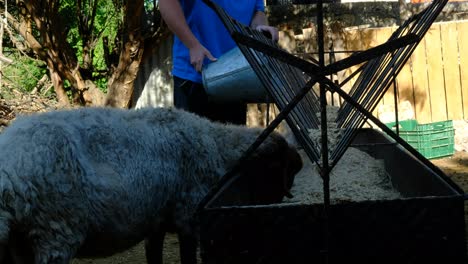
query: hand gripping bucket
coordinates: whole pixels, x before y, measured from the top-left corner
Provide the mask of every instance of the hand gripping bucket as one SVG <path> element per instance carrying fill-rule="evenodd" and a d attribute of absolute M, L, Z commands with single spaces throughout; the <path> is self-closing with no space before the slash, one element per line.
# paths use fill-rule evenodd
<path fill-rule="evenodd" d="M 265 103 L 269 102 L 267 92 L 260 80 L 238 47 L 236 47 L 219 57 L 217 61 L 205 65 L 202 71 L 203 84 L 210 100 L 217 102 L 235 102 L 258 103 Z"/>

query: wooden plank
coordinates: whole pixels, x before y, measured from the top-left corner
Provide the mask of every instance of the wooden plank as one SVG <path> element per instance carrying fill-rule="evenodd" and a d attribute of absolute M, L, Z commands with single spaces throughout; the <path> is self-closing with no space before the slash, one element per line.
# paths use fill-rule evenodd
<path fill-rule="evenodd" d="M 431 117 L 431 122 L 447 120 L 447 110 L 443 71 L 441 39 L 440 24 L 433 24 L 432 26 L 426 34 L 425 38 L 426 44 L 426 49 L 428 68 L 427 68 L 429 79 L 429 86 L 432 116 Z"/>
<path fill-rule="evenodd" d="M 461 85 L 461 92 L 462 92 L 461 96 L 463 103 L 463 118 L 468 120 L 468 54 L 468 21 L 457 23 L 458 38 L 459 56 L 460 61 Z"/>
<path fill-rule="evenodd" d="M 463 105 L 461 93 L 460 73 L 458 59 L 457 27 L 456 23 L 451 22 L 441 24 L 441 32 L 442 50 L 444 75 L 447 107 L 447 115 L 448 119 L 459 120 L 463 118 Z"/>
<path fill-rule="evenodd" d="M 370 29 L 363 30 L 362 38 L 366 42 L 362 41 L 362 45 L 366 46 L 362 50 L 366 50 L 368 49 L 379 45 L 385 42 L 386 39 L 388 39 L 388 36 L 385 36 L 386 32 L 386 28 L 368 28 Z M 378 111 L 382 108 L 383 102 L 381 101 L 379 102 L 378 102 L 375 108 L 372 112 L 372 114 L 376 117 L 380 118 L 379 117 L 380 112 Z M 389 120 L 382 120 L 380 121 L 386 122 Z"/>
<path fill-rule="evenodd" d="M 413 81 L 412 77 L 411 64 L 411 57 L 407 62 L 402 68 L 400 72 L 397 77 L 397 81 L 399 104 L 399 116 L 400 120 L 409 119 L 415 119 L 415 103 Z M 403 109 L 402 105 L 405 105 L 407 108 Z"/>
<path fill-rule="evenodd" d="M 393 81 L 388 88 L 382 99 L 379 103 L 377 107 L 377 109 L 385 109 L 382 111 L 390 112 L 391 114 L 391 119 L 389 113 L 386 113 L 387 118 L 390 118 L 390 122 L 395 120 L 395 102 L 394 91 L 395 87 L 393 83 Z M 385 28 L 380 28 L 377 35 L 376 36 L 376 41 L 380 44 L 385 43 L 391 35 L 396 28 L 387 27 Z M 380 115 L 383 113 L 381 112 L 378 114 Z M 385 120 L 380 120 L 386 122 L 388 122 Z"/>
<path fill-rule="evenodd" d="M 343 51 L 346 51 L 345 30 L 340 26 L 336 26 L 336 28 L 331 30 L 333 45 L 335 61 L 339 61 L 349 56 L 351 54 Z M 339 83 L 343 81 L 347 77 L 345 69 L 334 75 L 331 81 Z M 343 101 L 343 100 L 338 94 L 334 94 L 333 101 L 334 105 L 341 106 Z M 344 91 L 348 93 L 350 89 L 351 85 L 346 85 L 343 87 L 341 87 Z"/>
<path fill-rule="evenodd" d="M 351 55 L 357 51 L 361 51 L 365 49 L 362 45 L 363 41 L 360 41 L 362 35 L 361 30 L 355 29 L 345 29 L 343 32 L 343 46 L 344 50 L 348 51 L 348 53 L 343 54 L 345 58 Z M 338 79 L 340 83 L 342 82 L 358 69 L 360 65 L 356 65 L 346 69 L 342 71 L 338 74 Z M 358 74 L 342 87 L 343 91 L 349 92 L 353 86 L 357 79 Z"/>
<path fill-rule="evenodd" d="M 317 43 L 317 33 L 316 28 L 305 28 L 302 30 L 303 34 L 302 33 L 303 38 L 304 52 L 308 53 L 315 52 L 318 50 Z"/>
<path fill-rule="evenodd" d="M 415 103 L 415 114 L 417 119 L 419 123 L 427 123 L 431 122 L 431 105 L 429 91 L 427 70 L 426 51 L 426 43 L 424 38 L 419 44 L 413 53 L 411 57 L 412 67 L 412 74 L 413 84 Z"/>

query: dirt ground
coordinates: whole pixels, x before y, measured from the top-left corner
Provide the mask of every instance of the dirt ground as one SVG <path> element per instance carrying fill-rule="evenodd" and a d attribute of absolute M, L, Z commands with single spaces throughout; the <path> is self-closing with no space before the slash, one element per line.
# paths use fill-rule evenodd
<path fill-rule="evenodd" d="M 453 156 L 445 158 L 431 160 L 431 162 L 437 166 L 444 171 L 444 173 L 448 176 L 462 188 L 466 193 L 468 190 L 468 152 L 462 151 L 458 151 Z"/>
<path fill-rule="evenodd" d="M 146 264 L 144 245 L 145 244 L 141 243 L 136 246 L 122 253 L 117 254 L 111 257 L 98 259 L 77 259 L 73 260 L 72 264 Z M 179 245 L 176 235 L 170 234 L 165 238 L 164 251 L 164 255 L 163 260 L 165 264 L 180 264 L 180 259 L 178 249 Z"/>

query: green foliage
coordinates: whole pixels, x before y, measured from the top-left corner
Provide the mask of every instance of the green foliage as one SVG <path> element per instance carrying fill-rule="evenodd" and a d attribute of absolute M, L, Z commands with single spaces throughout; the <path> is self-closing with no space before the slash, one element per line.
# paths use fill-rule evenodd
<path fill-rule="evenodd" d="M 66 40 L 69 46 L 74 52 L 78 61 L 79 65 L 83 67 L 83 49 L 85 40 L 80 34 L 79 25 L 81 16 L 85 19 L 81 20 L 91 22 L 92 10 L 93 4 L 97 1 L 97 7 L 93 24 L 91 28 L 89 41 L 91 50 L 89 54 L 91 55 L 91 66 L 85 69 L 86 78 L 90 78 L 104 93 L 107 89 L 107 85 L 111 72 L 109 71 L 110 67 L 116 65 L 108 65 L 104 54 L 109 53 L 116 64 L 123 39 L 122 30 L 125 15 L 124 4 L 123 0 L 83 0 L 79 8 L 77 0 L 56 0 L 60 7 L 59 9 L 60 25 L 66 35 Z M 14 59 L 14 63 L 7 67 L 3 66 L 1 70 L 3 71 L 2 80 L 5 88 L 9 88 L 19 89 L 23 91 L 30 91 L 36 87 L 38 82 L 44 75 L 48 73 L 45 63 L 29 57 L 25 54 L 17 51 L 7 35 L 5 33 L 3 41 L 4 53 L 8 57 Z M 149 31 L 154 30 L 156 18 L 157 0 L 145 0 L 145 22 L 149 25 L 145 25 Z M 15 17 L 19 17 L 18 6 L 9 1 L 9 9 Z M 44 36 L 39 36 L 40 32 L 36 28 L 34 23 L 32 23 L 32 34 L 36 39 L 41 40 Z M 108 51 L 104 50 L 103 38 L 107 38 L 109 42 L 107 47 Z M 63 80 L 66 89 L 70 87 L 70 83 L 66 80 Z M 47 21 L 47 23 L 55 23 L 53 16 L 50 16 L 51 21 Z M 30 50 L 26 53 L 32 54 Z"/>
<path fill-rule="evenodd" d="M 94 51 L 93 64 L 96 70 L 105 70 L 107 67 L 104 60 L 103 37 L 108 37 L 109 40 L 114 40 L 118 38 L 118 32 L 123 21 L 123 17 L 122 10 L 116 10 L 113 5 L 112 1 L 109 0 L 101 1 L 101 2 L 96 13 L 96 21 L 94 31 L 95 31 L 98 38 Z M 115 48 L 116 43 L 109 42 L 110 49 Z"/>
<path fill-rule="evenodd" d="M 92 32 L 90 41 L 93 43 L 91 54 L 92 54 L 92 80 L 102 91 L 106 91 L 107 87 L 107 78 L 102 77 L 102 74 L 98 74 L 97 72 L 103 72 L 108 69 L 104 57 L 103 37 L 108 37 L 109 40 L 115 40 L 117 37 L 117 33 L 122 22 L 123 18 L 122 10 L 116 9 L 112 0 L 102 0 L 98 2 L 96 13 L 95 21 L 92 28 Z M 83 65 L 83 40 L 78 28 L 79 24 L 76 12 L 77 4 L 75 0 L 65 0 L 61 7 L 60 13 L 63 18 L 68 30 L 67 41 L 74 50 L 79 63 Z M 89 20 L 91 19 L 92 11 L 88 1 L 82 1 L 85 3 L 82 7 L 82 16 L 87 16 Z M 109 43 L 111 49 L 115 47 L 116 43 Z"/>
<path fill-rule="evenodd" d="M 14 62 L 8 66 L 4 66 L 2 70 L 3 74 L 3 80 L 4 87 L 8 87 L 16 89 L 25 92 L 29 92 L 33 90 L 37 85 L 39 80 L 47 73 L 47 69 L 45 63 L 41 61 L 33 59 L 13 50 L 5 50 L 4 53 L 6 56 L 14 60 Z"/>
<path fill-rule="evenodd" d="M 75 4 L 76 0 L 62 0 L 61 3 L 59 10 L 59 14 L 62 21 L 60 22 L 64 23 L 64 28 L 69 29 L 78 27 L 77 26 L 76 2 Z"/>
<path fill-rule="evenodd" d="M 102 91 L 105 93 L 107 93 L 107 90 L 108 78 L 102 77 L 95 77 L 94 80 L 95 85 Z"/>

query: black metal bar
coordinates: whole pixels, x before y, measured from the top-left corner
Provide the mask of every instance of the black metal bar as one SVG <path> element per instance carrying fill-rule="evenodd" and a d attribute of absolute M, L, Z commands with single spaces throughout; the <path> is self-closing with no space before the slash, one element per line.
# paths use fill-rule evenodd
<path fill-rule="evenodd" d="M 326 106 L 327 104 L 326 95 L 326 91 L 324 83 L 320 81 L 320 91 L 321 125 L 321 144 L 322 166 L 320 172 L 323 182 L 324 204 L 323 216 L 325 228 L 324 247 L 323 251 L 325 263 L 329 263 L 330 245 L 330 227 L 329 223 L 330 215 L 330 170 L 328 152 L 328 127 Z M 323 0 L 318 0 L 317 7 L 317 35 L 319 58 L 319 66 L 322 73 L 325 68 L 324 47 L 324 35 L 323 12 Z M 311 74 L 309 70 L 308 74 Z"/>
<path fill-rule="evenodd" d="M 359 101 L 359 99 L 362 99 L 362 96 L 358 97 L 351 95 L 350 98 L 357 99 L 356 104 L 360 105 L 364 109 L 369 113 L 373 111 L 378 102 L 384 94 L 386 90 L 389 85 L 388 81 L 379 84 L 381 89 L 380 93 L 375 93 L 373 94 L 369 92 L 363 100 Z M 332 151 L 333 166 L 336 164 L 344 153 L 350 142 L 354 137 L 356 132 L 355 129 L 346 129 L 343 136 L 333 152 Z M 352 113 L 352 115 L 348 117 L 349 123 L 343 123 L 346 124 L 339 127 L 352 128 L 360 128 L 365 123 L 366 119 L 361 110 L 357 110 L 354 108 L 348 107 Z M 379 75 L 379 72 L 374 69 L 375 67 L 370 67 L 371 71 L 367 71 L 376 74 L 374 75 Z M 329 86 L 336 89 L 340 89 L 334 83 L 328 82 Z M 393 72 L 396 76 L 395 72 L 399 72 L 402 67 L 393 67 L 398 69 Z M 372 88 L 367 83 L 364 87 Z M 398 63 L 403 64 L 404 59 Z M 386 65 L 395 65 L 393 64 L 387 63 Z M 346 103 L 350 101 L 345 99 Z M 393 57 L 398 59 L 398 56 Z M 369 103 L 371 105 L 369 108 Z"/>
<path fill-rule="evenodd" d="M 370 49 L 358 53 L 329 65 L 324 68 L 322 68 L 315 64 L 304 60 L 285 51 L 251 37 L 238 32 L 233 32 L 233 39 L 237 42 L 262 52 L 278 59 L 286 63 L 294 66 L 309 74 L 313 74 L 315 75 L 319 72 L 324 75 L 329 75 L 341 71 L 350 67 L 367 61 L 392 51 L 392 50 L 400 48 L 416 42 L 420 41 L 419 37 L 414 34 L 409 34 L 398 39 L 390 40 L 387 42 Z"/>
<path fill-rule="evenodd" d="M 388 41 L 374 48 L 354 54 L 346 59 L 330 64 L 325 67 L 319 58 L 319 64 L 303 60 L 282 50 L 259 32 L 245 26 L 230 18 L 224 11 L 209 0 L 203 0 L 214 8 L 255 71 L 265 85 L 271 96 L 281 110 L 280 114 L 288 123 L 311 159 L 318 163 L 318 153 L 307 133 L 307 129 L 304 125 L 316 127 L 318 122 L 314 113 L 317 109 L 318 100 L 322 101 L 325 96 L 324 88 L 339 94 L 345 101 L 340 110 L 339 127 L 344 129 L 344 135 L 331 155 L 333 161 L 330 168 L 338 161 L 354 137 L 357 129 L 370 119 L 388 133 L 389 129 L 375 118 L 371 113 L 407 60 L 444 6 L 448 0 L 436 0 L 423 11 L 409 19 L 393 33 Z M 367 62 L 358 78 L 349 95 L 330 80 L 326 76 L 363 62 Z M 319 80 L 321 88 L 320 99 L 311 90 L 312 84 Z M 310 78 L 307 82 L 311 87 L 303 86 L 304 76 L 299 76 L 298 69 L 306 73 Z M 262 53 L 267 59 L 269 66 L 263 67 L 259 62 Z M 412 153 L 421 160 L 425 159 L 413 148 Z M 323 108 L 325 104 L 321 103 L 319 108 L 322 115 L 327 111 Z M 323 10 L 319 10 L 318 20 L 323 20 Z M 407 143 L 401 143 L 396 134 L 396 141 L 406 147 Z M 324 51 L 323 46 L 319 51 L 319 55 L 323 56 Z M 323 40 L 323 31 L 319 29 L 322 35 L 319 39 Z M 324 123 L 321 115 L 322 132 Z M 322 142 L 327 141 L 322 134 Z M 322 144 L 321 152 L 326 151 Z M 299 94 L 302 98 L 296 102 Z"/>
<path fill-rule="evenodd" d="M 398 109 L 399 111 L 398 100 L 398 89 L 396 79 L 396 75 L 394 78 L 394 95 L 395 115 L 396 130 L 396 134 L 399 135 L 399 125 L 398 127 L 399 120 L 399 116 Z"/>
<path fill-rule="evenodd" d="M 289 113 L 300 101 L 304 97 L 315 82 L 315 80 L 310 80 L 303 88 L 300 93 L 296 95 L 293 99 L 261 133 L 254 142 L 243 154 L 231 170 L 224 175 L 215 185 L 214 187 L 209 190 L 207 194 L 198 205 L 197 210 L 198 211 L 202 210 L 211 199 L 219 193 L 222 188 L 226 186 L 226 183 L 234 178 L 245 161 L 263 142 L 283 120 L 287 117 Z M 295 128 L 293 126 L 293 133 Z"/>
<path fill-rule="evenodd" d="M 412 17 L 408 20 L 392 34 L 391 38 L 395 38 L 405 33 L 411 32 L 418 35 L 421 39 L 432 23 L 435 19 L 437 13 L 441 11 L 443 7 L 443 1 L 438 1 L 440 2 L 435 2 L 431 5 L 427 7 L 424 11 Z M 354 97 L 362 97 L 365 91 L 369 90 L 362 90 L 362 88 L 368 89 L 372 89 L 369 85 L 372 81 L 375 76 L 381 75 L 381 72 L 377 73 L 375 68 L 371 65 L 379 64 L 383 64 L 380 62 L 372 61 L 368 63 L 359 78 L 355 84 L 360 84 L 354 86 L 350 92 Z M 343 111 L 340 111 L 340 115 L 338 119 L 342 124 L 344 121 L 343 116 L 349 115 L 350 107 L 345 103 L 342 107 Z M 410 46 L 406 53 L 407 58 L 413 52 L 417 45 L 416 43 Z M 360 102 L 370 102 L 369 98 L 363 98 Z M 404 57 L 403 61 L 408 60 Z M 437 4 L 442 4 L 440 5 L 437 8 Z M 435 11 L 436 13 L 430 13 Z M 386 86 L 385 84 L 381 86 Z M 416 22 L 412 24 L 412 22 Z"/>
<path fill-rule="evenodd" d="M 279 106 L 281 109 L 287 103 L 287 99 L 293 97 L 297 89 L 290 83 L 296 83 L 300 86 L 302 82 L 295 78 L 289 82 L 277 84 L 274 80 L 287 80 L 287 71 L 289 74 L 295 69 L 281 69 L 280 65 L 269 59 L 268 64 L 269 67 L 262 67 L 261 71 L 258 72 L 261 79 L 271 87 L 275 87 L 278 89 L 271 89 L 271 91 L 274 95 L 280 99 Z M 308 112 L 301 104 L 297 106 L 300 107 L 305 111 L 297 111 L 300 113 L 293 113 L 296 114 L 301 114 L 302 117 L 299 117 L 299 119 L 306 120 L 306 115 L 303 114 Z M 280 87 L 282 92 L 284 92 L 287 98 L 278 93 Z M 318 121 L 311 123 L 314 125 L 318 124 Z M 306 97 L 305 99 L 311 100 L 315 100 Z M 254 64 L 257 62 L 253 61 L 252 63 Z"/>
<path fill-rule="evenodd" d="M 418 159 L 425 165 L 435 172 L 440 176 L 445 179 L 450 186 L 455 190 L 461 194 L 465 193 L 462 189 L 449 178 L 436 166 L 421 154 L 408 143 L 401 138 L 394 132 L 384 124 L 378 119 L 365 109 L 345 92 L 338 87 L 334 87 L 333 83 L 328 87 L 338 93 L 354 107 L 355 107 L 365 116 L 377 125 L 381 129 L 412 154 Z M 357 128 L 353 130 L 357 132 Z"/>
<path fill-rule="evenodd" d="M 350 67 L 370 60 L 379 56 L 384 55 L 390 52 L 395 50 L 420 41 L 420 38 L 415 34 L 409 34 L 393 40 L 390 40 L 386 42 L 373 48 L 357 53 L 339 61 L 326 67 L 325 73 L 329 74 L 334 73 L 346 69 Z"/>

